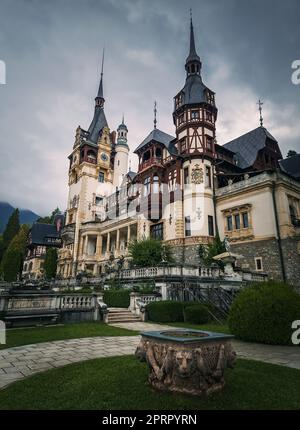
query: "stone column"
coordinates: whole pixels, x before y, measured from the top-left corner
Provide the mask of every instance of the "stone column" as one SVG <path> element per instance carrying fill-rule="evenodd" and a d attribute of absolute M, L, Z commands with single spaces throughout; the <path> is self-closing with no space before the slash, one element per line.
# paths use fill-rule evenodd
<path fill-rule="evenodd" d="M 120 239 L 120 231 L 121 230 L 117 229 L 116 240 L 116 253 L 119 253 Z"/>
<path fill-rule="evenodd" d="M 110 232 L 108 232 L 107 235 L 107 247 L 106 251 L 109 255 L 110 249 Z"/>
<path fill-rule="evenodd" d="M 130 241 L 131 229 L 130 227 L 132 226 L 128 225 L 127 230 L 127 248 L 128 246 Z"/>
<path fill-rule="evenodd" d="M 88 243 L 88 235 L 86 235 L 85 238 L 84 250 L 84 254 L 87 255 Z"/>
<path fill-rule="evenodd" d="M 99 258 L 101 256 L 102 248 L 102 235 L 98 235 L 97 238 L 96 250 L 96 254 Z"/>

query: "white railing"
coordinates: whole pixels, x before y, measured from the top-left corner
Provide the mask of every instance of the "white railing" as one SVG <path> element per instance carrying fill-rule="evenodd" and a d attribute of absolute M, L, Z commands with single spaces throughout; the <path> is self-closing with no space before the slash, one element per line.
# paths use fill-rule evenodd
<path fill-rule="evenodd" d="M 60 305 L 60 309 L 64 310 L 67 309 L 91 309 L 95 307 L 96 305 L 95 301 L 95 297 L 86 295 L 63 295 L 62 297 L 61 295 Z"/>

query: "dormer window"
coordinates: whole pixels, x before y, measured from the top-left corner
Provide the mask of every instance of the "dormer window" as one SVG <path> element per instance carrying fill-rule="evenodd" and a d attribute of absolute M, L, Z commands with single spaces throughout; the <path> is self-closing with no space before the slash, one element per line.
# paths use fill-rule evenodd
<path fill-rule="evenodd" d="M 198 120 L 199 118 L 199 111 L 197 110 L 192 110 L 191 113 L 191 120 Z"/>

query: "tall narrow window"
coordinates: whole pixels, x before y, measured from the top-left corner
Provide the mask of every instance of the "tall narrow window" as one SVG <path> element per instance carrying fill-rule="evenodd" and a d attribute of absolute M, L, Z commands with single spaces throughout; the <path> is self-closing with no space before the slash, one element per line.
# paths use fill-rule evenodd
<path fill-rule="evenodd" d="M 227 223 L 227 229 L 228 231 L 232 231 L 232 217 L 231 215 L 226 217 Z"/>
<path fill-rule="evenodd" d="M 150 193 L 150 186 L 151 180 L 150 182 L 150 177 L 149 177 L 145 179 L 144 182 L 144 196 L 148 196 Z"/>
<path fill-rule="evenodd" d="M 208 232 L 209 236 L 214 236 L 214 223 L 213 216 L 208 216 Z"/>
<path fill-rule="evenodd" d="M 159 180 L 158 176 L 154 176 L 153 179 L 153 193 L 158 193 L 159 191 Z"/>
<path fill-rule="evenodd" d="M 213 141 L 212 137 L 208 136 L 206 136 L 206 146 L 209 151 L 212 151 L 213 149 Z"/>
<path fill-rule="evenodd" d="M 212 183 L 211 180 L 211 167 L 209 166 L 205 166 L 205 186 L 209 188 L 211 188 Z"/>
<path fill-rule="evenodd" d="M 249 226 L 249 221 L 248 214 L 249 213 L 246 212 L 242 213 L 243 227 L 244 228 L 248 228 Z"/>
<path fill-rule="evenodd" d="M 257 271 L 261 271 L 263 270 L 263 266 L 262 259 L 261 257 L 256 257 L 255 259 L 255 263 L 256 269 Z"/>
<path fill-rule="evenodd" d="M 241 226 L 240 225 L 240 216 L 241 215 L 238 214 L 234 215 L 235 223 L 235 229 L 238 230 L 239 230 Z"/>
<path fill-rule="evenodd" d="M 191 236 L 191 221 L 190 216 L 186 216 L 188 217 L 185 217 L 185 235 L 186 237 Z"/>
<path fill-rule="evenodd" d="M 100 183 L 104 183 L 104 173 L 103 172 L 99 172 L 98 180 Z"/>
<path fill-rule="evenodd" d="M 189 168 L 187 167 L 185 168 L 184 169 L 184 182 L 185 186 L 187 184 L 189 184 Z"/>

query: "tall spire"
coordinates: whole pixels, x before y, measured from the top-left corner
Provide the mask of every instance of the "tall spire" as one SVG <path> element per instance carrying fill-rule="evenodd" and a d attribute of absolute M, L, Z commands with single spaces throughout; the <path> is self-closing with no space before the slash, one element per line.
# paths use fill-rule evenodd
<path fill-rule="evenodd" d="M 190 8 L 190 45 L 189 54 L 186 60 L 186 62 L 185 66 L 188 76 L 191 74 L 200 74 L 201 67 L 201 63 L 200 58 L 197 53 L 196 51 L 194 33 L 193 23 L 192 16 L 192 11 Z"/>
<path fill-rule="evenodd" d="M 154 129 L 156 129 L 157 121 L 157 103 L 155 100 L 154 105 Z"/>
<path fill-rule="evenodd" d="M 99 87 L 98 91 L 97 96 L 95 99 L 96 105 L 97 106 L 103 107 L 105 99 L 104 100 L 103 91 L 103 77 L 104 59 L 104 49 L 103 47 L 102 60 L 101 71 L 101 75 Z"/>
<path fill-rule="evenodd" d="M 259 106 L 260 118 L 260 126 L 263 127 L 263 121 L 262 110 L 263 102 L 259 99 L 258 103 L 256 104 Z"/>
<path fill-rule="evenodd" d="M 193 24 L 192 17 L 192 9 L 190 9 L 190 48 L 189 57 L 194 57 L 195 55 L 197 56 L 195 45 L 194 34 Z"/>

